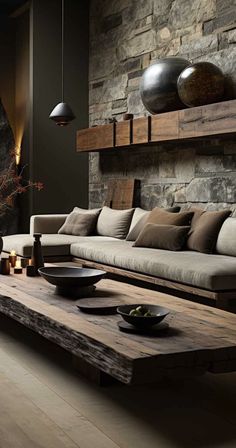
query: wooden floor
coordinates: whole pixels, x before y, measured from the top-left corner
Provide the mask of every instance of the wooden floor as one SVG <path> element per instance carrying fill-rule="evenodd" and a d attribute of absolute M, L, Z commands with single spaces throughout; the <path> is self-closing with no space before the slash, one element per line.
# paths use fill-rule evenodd
<path fill-rule="evenodd" d="M 70 356 L 60 349 L 5 317 L 0 316 L 0 448 L 124 448 L 236 448 L 236 374 L 208 375 L 195 379 L 165 382 L 147 387 L 128 387 L 118 384 L 102 388 L 88 382 L 72 369 Z"/>

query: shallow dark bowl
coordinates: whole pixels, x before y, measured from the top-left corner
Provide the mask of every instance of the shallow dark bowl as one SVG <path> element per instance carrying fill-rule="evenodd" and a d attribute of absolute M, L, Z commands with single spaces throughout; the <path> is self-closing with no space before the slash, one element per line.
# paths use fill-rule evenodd
<path fill-rule="evenodd" d="M 125 321 L 134 326 L 140 328 L 148 328 L 153 326 L 160 322 L 169 314 L 169 310 L 163 307 L 149 304 L 134 304 L 130 305 L 123 305 L 118 307 L 117 309 L 117 313 L 120 314 Z M 137 308 L 139 306 L 143 306 L 147 307 L 149 311 L 153 314 L 155 314 L 155 316 L 151 316 L 147 317 L 143 316 L 134 316 L 129 314 L 129 312 L 133 309 Z"/>
<path fill-rule="evenodd" d="M 105 276 L 106 272 L 101 270 L 85 268 L 69 267 L 43 267 L 38 270 L 41 276 L 50 283 L 58 287 L 63 287 L 61 288 L 70 287 L 87 287 L 93 285 L 99 281 Z"/>

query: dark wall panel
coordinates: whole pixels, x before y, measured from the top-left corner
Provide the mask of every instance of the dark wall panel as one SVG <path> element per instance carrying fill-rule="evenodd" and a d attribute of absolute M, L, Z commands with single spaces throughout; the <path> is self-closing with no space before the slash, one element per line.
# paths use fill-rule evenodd
<path fill-rule="evenodd" d="M 74 205 L 87 206 L 88 198 L 88 160 L 85 154 L 77 155 L 75 141 L 77 129 L 88 125 L 88 1 L 66 0 L 65 5 L 65 99 L 71 106 L 76 116 L 75 120 L 65 128 L 60 128 L 48 118 L 49 114 L 54 106 L 61 101 L 61 9 L 59 0 L 49 0 L 45 2 L 38 0 L 33 0 L 31 15 L 31 52 L 33 56 L 31 68 L 32 77 L 31 104 L 32 133 L 31 138 L 31 172 L 33 179 L 44 182 L 44 191 L 31 193 L 31 213 L 60 213 L 70 211 Z"/>

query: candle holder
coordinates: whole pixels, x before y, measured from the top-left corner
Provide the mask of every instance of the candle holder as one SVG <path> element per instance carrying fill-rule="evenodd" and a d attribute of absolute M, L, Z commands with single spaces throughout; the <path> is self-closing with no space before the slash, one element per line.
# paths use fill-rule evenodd
<path fill-rule="evenodd" d="M 0 264 L 0 271 L 2 275 L 9 275 L 10 273 L 10 265 L 9 258 L 2 258 Z"/>
<path fill-rule="evenodd" d="M 30 277 L 34 277 L 36 275 L 35 272 L 35 267 L 33 265 L 29 264 L 30 265 L 26 266 L 26 276 Z"/>
<path fill-rule="evenodd" d="M 21 261 L 20 260 L 16 260 L 16 264 L 14 268 L 14 274 L 22 274 L 23 270 L 21 265 Z"/>
<path fill-rule="evenodd" d="M 20 262 L 21 260 L 21 266 L 22 268 L 26 268 L 30 263 L 30 259 L 26 258 L 21 258 Z"/>
<path fill-rule="evenodd" d="M 15 251 L 11 251 L 9 257 L 9 261 L 11 265 L 11 267 L 15 268 L 13 267 L 15 267 L 17 258 L 16 253 Z"/>

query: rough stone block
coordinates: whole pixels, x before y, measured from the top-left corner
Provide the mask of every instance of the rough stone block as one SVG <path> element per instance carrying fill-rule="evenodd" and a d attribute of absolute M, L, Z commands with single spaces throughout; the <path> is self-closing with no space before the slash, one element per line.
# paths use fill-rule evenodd
<path fill-rule="evenodd" d="M 151 210 L 155 207 L 159 205 L 160 205 L 160 201 L 162 196 L 162 189 L 161 185 L 154 185 L 142 184 L 141 182 L 141 189 L 140 206 L 145 209 L 147 210 Z"/>
<path fill-rule="evenodd" d="M 141 69 L 141 64 L 142 58 L 140 57 L 134 57 L 136 58 L 131 58 L 126 61 L 124 61 L 117 66 L 115 72 L 115 74 L 120 74 L 131 73 L 132 71 L 136 71 L 140 69 Z"/>
<path fill-rule="evenodd" d="M 227 180 L 226 187 L 226 193 L 227 191 L 226 198 L 226 202 L 231 203 L 235 203 L 236 201 L 236 180 L 235 175 L 231 177 L 230 176 Z"/>
<path fill-rule="evenodd" d="M 167 152 L 162 152 L 159 157 L 159 174 L 160 178 L 175 178 L 175 168 L 176 154 L 173 152 L 169 151 Z"/>
<path fill-rule="evenodd" d="M 99 153 L 90 153 L 89 156 L 89 183 L 92 184 L 101 182 L 101 176 L 99 164 Z"/>
<path fill-rule="evenodd" d="M 145 69 L 148 67 L 149 67 L 151 59 L 151 54 L 149 53 L 145 54 L 142 57 L 142 68 Z"/>
<path fill-rule="evenodd" d="M 211 202 L 209 201 L 216 202 L 226 202 L 226 179 L 219 177 L 205 178 L 195 177 L 189 184 L 186 189 L 186 197 L 188 202 Z"/>
<path fill-rule="evenodd" d="M 127 91 L 128 93 L 132 91 L 137 91 L 139 89 L 141 78 L 133 78 L 128 81 L 128 86 Z"/>
<path fill-rule="evenodd" d="M 193 1 L 185 0 L 177 0 L 172 3 L 172 5 L 169 16 L 169 24 L 174 30 L 183 28 L 187 26 L 193 25 L 195 23 L 203 22 L 211 19 L 215 17 L 216 9 L 215 0 L 191 0 Z"/>
<path fill-rule="evenodd" d="M 136 70 L 138 71 L 133 71 L 130 73 L 128 73 L 128 78 L 129 80 L 133 78 L 140 78 L 142 76 L 143 72 L 143 70 Z"/>
<path fill-rule="evenodd" d="M 127 103 L 128 105 L 128 111 L 129 113 L 133 113 L 136 116 L 140 116 L 146 114 L 147 114 L 147 112 L 142 102 L 139 90 L 131 92 L 128 95 Z"/>
<path fill-rule="evenodd" d="M 196 175 L 203 174 L 211 173 L 213 174 L 224 171 L 223 160 L 223 156 L 219 156 L 213 155 L 212 156 L 206 155 L 201 155 L 203 156 L 198 156 L 196 160 L 196 167 L 195 171 Z"/>
<path fill-rule="evenodd" d="M 212 35 L 207 36 L 199 37 L 199 39 L 191 41 L 187 41 L 187 37 L 185 43 L 181 45 L 180 50 L 180 54 L 184 55 L 191 59 L 193 57 L 198 57 L 216 51 L 218 47 L 218 42 L 217 35 L 212 34 Z"/>
<path fill-rule="evenodd" d="M 153 11 L 154 15 L 155 27 L 161 26 L 166 23 L 168 22 L 168 20 L 173 0 L 164 0 L 166 1 L 160 0 L 155 0 L 154 3 L 154 9 Z"/>
<path fill-rule="evenodd" d="M 188 148 L 184 149 L 179 149 L 176 155 L 175 162 L 175 174 L 177 181 L 182 182 L 189 182 L 194 178 L 195 174 L 195 149 L 192 149 L 191 146 Z"/>
<path fill-rule="evenodd" d="M 127 75 L 125 73 L 124 75 L 120 75 L 115 77 L 113 77 L 104 81 L 102 88 L 93 89 L 90 93 L 90 104 L 98 103 L 103 102 L 108 102 L 113 101 L 118 99 L 122 99 L 126 98 L 126 90 L 128 79 Z"/>
<path fill-rule="evenodd" d="M 232 154 L 230 155 L 225 155 L 223 159 L 223 166 L 224 170 L 228 171 L 232 171 L 236 172 L 236 154 Z M 236 152 L 236 148 L 235 146 L 235 150 Z"/>
<path fill-rule="evenodd" d="M 98 53 L 93 55 L 90 59 L 89 68 L 89 81 L 98 80 L 101 78 L 110 77 L 115 68 L 117 63 L 117 61 L 116 54 L 113 49 L 108 50 L 107 48 L 107 50 L 102 56 Z"/>
<path fill-rule="evenodd" d="M 130 9 L 132 9 L 132 15 L 131 17 L 135 20 L 139 20 L 146 17 L 151 15 L 153 11 L 153 0 L 140 0 L 138 1 L 132 2 L 130 6 Z"/>
<path fill-rule="evenodd" d="M 186 195 L 186 188 L 187 187 L 183 186 L 181 187 L 175 192 L 174 199 L 174 203 L 176 203 L 183 204 L 187 202 Z"/>
<path fill-rule="evenodd" d="M 119 99 L 112 102 L 112 109 L 122 108 L 127 107 L 127 99 Z"/>
<path fill-rule="evenodd" d="M 227 11 L 227 13 L 221 16 L 217 17 L 210 21 L 207 21 L 204 25 L 203 30 L 204 28 L 204 34 L 212 33 L 213 32 L 217 32 L 225 30 L 232 28 L 236 20 L 236 5 L 235 8 Z"/>
<path fill-rule="evenodd" d="M 220 34 L 220 39 L 219 48 L 222 49 L 227 48 L 233 44 L 236 44 L 236 28 L 226 32 Z M 236 27 L 236 24 L 235 26 Z"/>
<path fill-rule="evenodd" d="M 141 55 L 149 52 L 155 49 L 155 33 L 152 29 L 140 35 L 138 35 L 131 39 L 127 42 L 122 44 L 118 49 L 119 59 L 122 60 Z"/>

